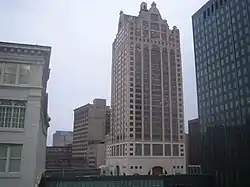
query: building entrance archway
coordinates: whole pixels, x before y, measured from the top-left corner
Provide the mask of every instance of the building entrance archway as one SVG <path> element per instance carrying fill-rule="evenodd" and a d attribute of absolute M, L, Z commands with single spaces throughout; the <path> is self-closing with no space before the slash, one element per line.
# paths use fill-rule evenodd
<path fill-rule="evenodd" d="M 160 166 L 156 166 L 152 168 L 152 175 L 155 176 L 163 175 L 164 173 L 164 168 Z"/>

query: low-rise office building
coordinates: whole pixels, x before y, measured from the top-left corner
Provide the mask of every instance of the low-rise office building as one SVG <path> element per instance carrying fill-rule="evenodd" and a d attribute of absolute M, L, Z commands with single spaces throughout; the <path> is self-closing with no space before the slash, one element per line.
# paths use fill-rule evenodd
<path fill-rule="evenodd" d="M 48 146 L 46 152 L 46 170 L 55 169 L 67 169 L 71 168 L 72 150 L 72 146 Z"/>

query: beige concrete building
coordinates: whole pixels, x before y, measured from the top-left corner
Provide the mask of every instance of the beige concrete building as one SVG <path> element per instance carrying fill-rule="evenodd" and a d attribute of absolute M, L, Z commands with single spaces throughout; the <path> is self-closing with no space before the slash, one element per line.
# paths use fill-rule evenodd
<path fill-rule="evenodd" d="M 109 107 L 106 106 L 106 99 L 95 99 L 92 104 L 87 104 L 78 108 L 74 110 L 74 123 L 73 142 L 72 151 L 73 167 L 97 168 L 105 163 L 105 135 L 109 119 Z"/>
<path fill-rule="evenodd" d="M 162 18 L 160 13 L 154 2 L 148 10 L 147 4 L 143 2 L 140 6 L 140 11 L 138 16 L 133 16 L 125 14 L 121 11 L 118 25 L 118 31 L 115 39 L 113 43 L 112 64 L 111 118 L 111 142 L 107 147 L 107 157 L 106 164 L 114 174 L 154 174 L 165 173 L 169 174 L 186 172 L 184 129 L 183 93 L 182 72 L 180 41 L 180 32 L 175 25 L 171 30 L 166 20 Z"/>
<path fill-rule="evenodd" d="M 47 130 L 49 126 L 49 118 L 47 113 L 48 99 L 48 94 L 46 93 L 47 83 L 49 76 L 49 66 L 51 50 L 51 47 L 14 43 L 0 42 L 0 187 L 33 187 L 40 182 L 40 179 L 45 169 L 46 142 L 47 138 Z"/>

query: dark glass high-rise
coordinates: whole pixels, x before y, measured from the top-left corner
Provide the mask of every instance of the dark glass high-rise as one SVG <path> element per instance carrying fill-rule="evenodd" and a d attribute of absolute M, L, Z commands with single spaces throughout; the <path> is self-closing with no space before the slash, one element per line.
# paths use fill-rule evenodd
<path fill-rule="evenodd" d="M 250 174 L 250 107 L 250 0 L 210 0 L 194 14 L 192 18 L 193 28 L 197 88 L 198 100 L 198 110 L 201 129 L 202 143 L 201 147 L 202 151 L 202 171 L 205 173 L 212 173 L 215 177 L 218 186 L 224 187 L 250 186 L 250 182 L 249 178 Z"/>

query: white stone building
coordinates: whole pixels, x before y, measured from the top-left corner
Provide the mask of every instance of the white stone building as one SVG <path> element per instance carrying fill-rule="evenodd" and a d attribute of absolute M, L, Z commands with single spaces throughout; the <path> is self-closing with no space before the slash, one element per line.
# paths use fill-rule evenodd
<path fill-rule="evenodd" d="M 47 112 L 48 96 L 46 92 L 47 82 L 49 78 L 49 64 L 51 51 L 51 47 L 40 46 L 36 45 L 31 45 L 12 43 L 0 42 L 0 187 L 32 187 L 36 185 L 45 169 L 46 139 L 47 141 L 47 130 L 49 126 L 49 119 Z"/>

